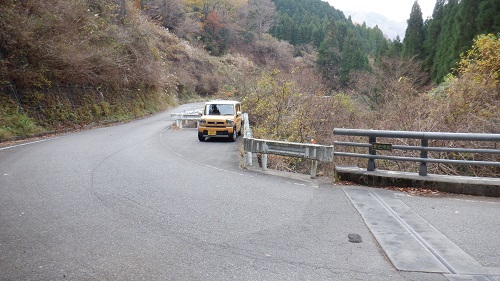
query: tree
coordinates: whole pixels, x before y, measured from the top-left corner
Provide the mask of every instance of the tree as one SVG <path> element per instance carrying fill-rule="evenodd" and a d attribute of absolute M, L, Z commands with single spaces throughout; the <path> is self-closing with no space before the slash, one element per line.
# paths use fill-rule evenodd
<path fill-rule="evenodd" d="M 426 52 L 425 63 L 425 68 L 429 70 L 433 81 L 439 83 L 451 72 L 458 61 L 460 54 L 468 50 L 472 43 L 475 36 L 491 32 L 498 32 L 500 29 L 500 2 L 497 0 L 446 0 L 439 0 L 436 4 L 432 19 L 428 20 L 425 43 L 424 47 Z"/>
<path fill-rule="evenodd" d="M 277 22 L 273 28 L 272 31 L 272 35 L 277 38 L 280 39 L 285 40 L 291 43 L 293 42 L 294 32 L 295 28 L 295 24 L 291 17 L 287 14 L 279 14 Z"/>
<path fill-rule="evenodd" d="M 143 6 L 143 8 L 150 16 L 154 18 L 158 21 L 165 27 L 174 31 L 181 21 L 182 17 L 182 6 L 183 8 L 182 0 L 142 0 L 141 6 Z"/>
<path fill-rule="evenodd" d="M 176 34 L 180 37 L 184 38 L 191 41 L 195 41 L 198 36 L 202 33 L 202 24 L 199 20 L 199 18 L 194 14 L 196 13 L 189 13 L 184 16 L 182 20 L 178 25 L 176 29 Z"/>
<path fill-rule="evenodd" d="M 432 19 L 428 21 L 425 39 L 424 43 L 424 47 L 426 52 L 426 56 L 424 59 L 424 68 L 430 72 L 431 77 L 436 77 L 435 69 L 431 69 L 433 64 L 436 56 L 437 48 L 437 44 L 440 38 L 443 23 L 442 23 L 444 16 L 444 12 L 445 0 L 437 0 L 432 15 Z"/>
<path fill-rule="evenodd" d="M 241 8 L 245 5 L 245 0 L 185 0 L 186 9 L 184 18 L 179 24 L 181 27 L 178 34 L 184 35 L 185 38 L 196 38 L 195 40 L 201 39 L 205 46 L 206 50 L 210 51 L 212 55 L 219 55 L 224 54 L 227 49 L 238 33 L 242 28 L 243 24 L 239 24 Z M 198 18 L 203 27 L 199 35 L 197 34 L 198 24 L 194 24 L 191 28 L 189 25 Z"/>
<path fill-rule="evenodd" d="M 447 114 L 450 123 L 456 126 L 460 125 L 467 130 L 482 132 L 500 133 L 500 32 L 496 35 L 491 34 L 477 36 L 471 49 L 461 55 L 461 59 L 457 65 L 457 70 L 458 76 L 450 78 L 451 86 L 445 91 L 448 97 Z"/>
<path fill-rule="evenodd" d="M 252 118 L 251 123 L 255 124 L 259 124 L 259 127 L 254 129 L 253 133 L 255 137 L 266 138 L 278 140 L 288 139 L 292 132 L 290 128 L 293 122 L 292 113 L 296 106 L 294 101 L 301 96 L 297 91 L 294 83 L 284 77 L 278 69 L 271 72 L 264 74 L 250 95 L 246 96 L 244 101 L 251 114 Z"/>
<path fill-rule="evenodd" d="M 433 79 L 436 82 L 441 82 L 443 78 L 451 71 L 458 59 L 457 48 L 458 48 L 457 44 L 456 35 L 453 31 L 455 27 L 455 19 L 459 3 L 458 0 L 448 0 L 443 10 L 443 16 L 441 24 L 441 31 L 436 46 L 436 52 L 431 69 L 431 73 L 434 74 Z"/>
<path fill-rule="evenodd" d="M 480 35 L 474 40 L 474 44 L 471 49 L 461 55 L 461 59 L 458 65 L 458 73 L 463 76 L 469 74 L 473 76 L 473 80 L 479 83 L 482 82 L 494 86 L 500 86 L 500 32 L 496 35 L 491 34 L 485 35 Z M 500 91 L 497 91 L 498 98 L 500 98 Z"/>
<path fill-rule="evenodd" d="M 421 9 L 417 1 L 415 1 L 412 7 L 409 20 L 407 21 L 408 25 L 405 33 L 405 37 L 403 41 L 403 56 L 409 58 L 415 57 L 419 58 L 423 58 L 425 33 L 424 35 L 423 21 Z"/>
<path fill-rule="evenodd" d="M 400 57 L 402 52 L 403 45 L 400 39 L 400 38 L 398 34 L 395 39 L 389 44 L 389 47 L 387 55 L 389 57 Z"/>
<path fill-rule="evenodd" d="M 476 22 L 477 16 L 479 12 L 479 1 L 475 0 L 461 0 L 459 5 L 457 17 L 456 21 L 456 25 L 458 29 L 457 36 L 457 42 L 459 47 L 456 54 L 457 56 L 462 53 L 469 49 L 472 41 L 477 34 L 477 26 Z"/>
<path fill-rule="evenodd" d="M 477 19 L 477 30 L 479 34 L 485 34 L 500 31 L 500 1 L 494 0 L 481 0 L 479 6 L 479 13 Z"/>
<path fill-rule="evenodd" d="M 368 48 L 371 53 L 375 58 L 375 61 L 379 61 L 382 53 L 385 53 L 387 48 L 387 41 L 384 36 L 382 31 L 379 28 L 377 24 L 373 29 L 368 29 L 369 36 L 368 34 L 369 41 L 368 39 L 369 48 Z"/>
<path fill-rule="evenodd" d="M 266 32 L 268 32 L 274 23 L 275 13 L 275 7 L 274 3 L 269 0 L 249 0 L 248 5 L 248 14 L 246 20 L 246 25 L 247 31 L 253 31 L 259 36 Z"/>
<path fill-rule="evenodd" d="M 340 80 L 341 84 L 345 86 L 349 81 L 349 75 L 351 71 L 355 70 L 359 70 L 363 71 L 370 70 L 367 55 L 363 52 L 361 43 L 359 38 L 356 33 L 350 32 L 346 40 L 345 39 L 340 63 L 341 67 L 340 74 Z"/>
<path fill-rule="evenodd" d="M 209 31 L 213 36 L 216 35 L 216 31 L 223 28 L 224 26 L 225 25 L 221 23 L 221 18 L 219 14 L 218 14 L 216 10 L 212 10 L 207 16 L 205 22 L 205 29 Z"/>
<path fill-rule="evenodd" d="M 322 41 L 324 40 L 322 30 L 320 26 L 315 26 L 312 31 L 311 39 L 312 43 L 315 47 L 319 47 Z"/>
<path fill-rule="evenodd" d="M 341 52 L 339 48 L 338 37 L 336 33 L 337 29 L 335 24 L 336 23 L 332 22 L 326 35 L 324 41 L 320 45 L 318 52 L 318 57 L 317 62 L 321 70 L 323 76 L 332 89 L 340 89 L 338 81 L 340 76 L 340 54 Z"/>

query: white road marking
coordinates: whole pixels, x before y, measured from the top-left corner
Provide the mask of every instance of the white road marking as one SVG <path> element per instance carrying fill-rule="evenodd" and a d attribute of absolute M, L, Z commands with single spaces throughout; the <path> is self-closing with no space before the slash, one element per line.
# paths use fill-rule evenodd
<path fill-rule="evenodd" d="M 50 139 L 45 139 L 31 142 L 19 144 L 17 145 L 9 146 L 0 148 L 0 150 L 4 150 L 18 147 L 28 145 L 34 144 L 47 141 L 55 139 L 56 138 L 48 138 Z"/>

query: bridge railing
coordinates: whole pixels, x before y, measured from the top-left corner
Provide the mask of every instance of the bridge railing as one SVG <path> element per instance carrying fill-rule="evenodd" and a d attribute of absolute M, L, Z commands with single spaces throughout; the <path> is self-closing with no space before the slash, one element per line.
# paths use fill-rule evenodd
<path fill-rule="evenodd" d="M 335 135 L 355 136 L 362 137 L 368 137 L 368 143 L 343 142 L 335 141 L 334 146 L 361 147 L 368 148 L 368 154 L 351 153 L 343 152 L 334 152 L 335 156 L 366 158 L 368 159 L 367 171 L 374 171 L 376 167 L 375 159 L 382 159 L 396 161 L 405 161 L 420 162 L 419 175 L 424 176 L 428 176 L 427 163 L 437 163 L 466 165 L 474 165 L 493 166 L 500 167 L 500 162 L 492 161 L 480 161 L 464 160 L 442 159 L 428 158 L 428 152 L 449 152 L 466 153 L 489 154 L 500 154 L 500 149 L 493 148 L 489 149 L 462 148 L 440 147 L 429 147 L 429 140 L 477 141 L 500 142 L 500 134 L 453 133 L 433 132 L 392 131 L 378 130 L 341 129 L 337 128 L 333 130 Z M 418 146 L 394 145 L 390 143 L 377 143 L 377 137 L 390 138 L 419 139 L 422 145 Z M 407 150 L 420 151 L 420 157 L 407 157 L 384 155 L 377 155 L 377 150 Z"/>

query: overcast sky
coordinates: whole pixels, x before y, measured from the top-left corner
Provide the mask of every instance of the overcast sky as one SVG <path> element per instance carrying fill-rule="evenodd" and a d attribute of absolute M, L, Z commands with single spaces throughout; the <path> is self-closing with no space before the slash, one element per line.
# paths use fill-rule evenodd
<path fill-rule="evenodd" d="M 374 12 L 383 15 L 389 19 L 397 21 L 403 21 L 408 20 L 415 0 L 325 0 L 333 7 L 342 11 L 359 11 Z M 436 3 L 436 0 L 418 0 L 423 16 L 424 20 L 432 15 L 432 12 Z M 348 14 L 344 13 L 347 18 Z"/>

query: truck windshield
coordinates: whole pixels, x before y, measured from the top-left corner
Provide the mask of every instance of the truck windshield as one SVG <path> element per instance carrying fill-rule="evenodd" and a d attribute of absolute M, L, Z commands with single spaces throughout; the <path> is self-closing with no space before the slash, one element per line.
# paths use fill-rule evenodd
<path fill-rule="evenodd" d="M 210 104 L 206 106 L 204 115 L 234 115 L 234 105 L 228 104 Z"/>

